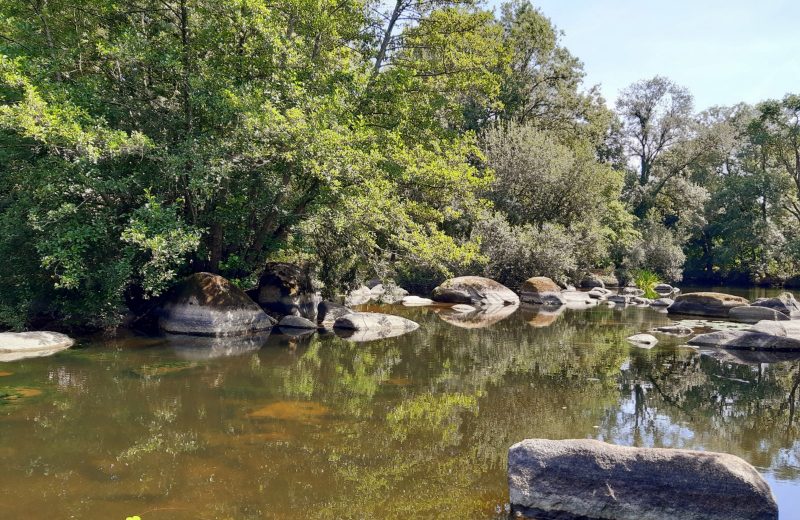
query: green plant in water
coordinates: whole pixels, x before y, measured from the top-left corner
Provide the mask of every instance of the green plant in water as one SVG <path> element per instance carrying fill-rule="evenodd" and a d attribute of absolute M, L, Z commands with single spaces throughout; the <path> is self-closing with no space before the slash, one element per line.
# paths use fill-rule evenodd
<path fill-rule="evenodd" d="M 645 292 L 645 297 L 653 299 L 658 298 L 659 296 L 654 289 L 661 281 L 657 274 L 655 272 L 644 269 L 634 272 L 634 281 L 637 287 Z"/>

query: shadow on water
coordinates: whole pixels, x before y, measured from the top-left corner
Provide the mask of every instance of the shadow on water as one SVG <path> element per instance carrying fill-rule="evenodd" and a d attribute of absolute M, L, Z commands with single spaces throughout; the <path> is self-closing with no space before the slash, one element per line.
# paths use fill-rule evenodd
<path fill-rule="evenodd" d="M 3 364 L 0 392 L 18 397 L 0 400 L 1 457 L 0 492 L 8 518 L 37 518 L 46 510 L 52 517 L 109 518 L 271 518 L 309 515 L 322 518 L 429 517 L 499 518 L 507 516 L 506 448 L 525 437 L 598 438 L 621 444 L 691 448 L 729 452 L 749 460 L 773 482 L 782 510 L 793 509 L 800 486 L 797 401 L 800 397 L 800 362 L 747 352 L 707 353 L 684 347 L 685 338 L 660 334 L 657 347 L 645 351 L 627 344 L 627 336 L 672 323 L 669 317 L 648 308 L 599 306 L 584 310 L 539 308 L 525 305 L 495 313 L 455 313 L 436 307 L 409 308 L 397 305 L 381 309 L 417 321 L 421 328 L 409 334 L 354 342 L 329 333 L 294 337 L 276 332 L 243 338 L 124 338 L 83 341 L 83 348 L 50 357 Z"/>

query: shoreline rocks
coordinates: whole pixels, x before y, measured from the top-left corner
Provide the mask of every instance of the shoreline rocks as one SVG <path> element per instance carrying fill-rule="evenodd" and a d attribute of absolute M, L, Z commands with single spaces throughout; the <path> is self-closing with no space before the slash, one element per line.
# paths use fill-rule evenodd
<path fill-rule="evenodd" d="M 341 317 L 355 312 L 347 306 L 325 300 L 319 304 L 317 312 L 317 323 L 326 328 L 332 328 L 335 321 Z"/>
<path fill-rule="evenodd" d="M 273 326 L 274 322 L 249 296 L 225 278 L 211 273 L 202 272 L 193 274 L 182 281 L 165 296 L 165 301 L 159 310 L 159 326 L 163 331 L 178 334 L 209 336 L 232 336 L 267 330 Z"/>
<path fill-rule="evenodd" d="M 364 312 L 353 312 L 337 319 L 334 323 L 334 331 L 341 337 L 355 341 L 369 341 L 397 336 L 416 330 L 420 326 L 415 322 L 399 316 L 378 313 Z"/>
<path fill-rule="evenodd" d="M 749 301 L 744 298 L 723 293 L 709 292 L 696 292 L 683 294 L 676 296 L 674 303 L 667 308 L 668 314 L 675 314 L 694 315 L 712 317 L 728 318 L 731 308 L 749 305 Z"/>
<path fill-rule="evenodd" d="M 563 305 L 565 301 L 561 294 L 561 288 L 551 279 L 547 277 L 532 277 L 523 282 L 520 289 L 520 298 L 523 302 L 536 304 L 549 305 Z"/>
<path fill-rule="evenodd" d="M 790 318 L 800 318 L 800 304 L 795 298 L 792 293 L 785 292 L 778 296 L 771 298 L 759 298 L 750 305 L 756 307 L 761 307 L 774 310 Z"/>
<path fill-rule="evenodd" d="M 735 321 L 754 324 L 760 321 L 766 320 L 777 321 L 789 321 L 790 317 L 772 308 L 761 306 L 750 305 L 731 308 L 729 314 L 729 318 Z"/>
<path fill-rule="evenodd" d="M 0 362 L 9 362 L 34 357 L 41 357 L 48 356 L 69 348 L 74 345 L 75 341 L 67 335 L 55 332 L 43 331 L 16 332 L 0 332 Z"/>
<path fill-rule="evenodd" d="M 764 351 L 796 352 L 800 350 L 800 321 L 761 321 L 751 327 L 743 330 L 723 330 L 699 335 L 686 342 L 690 345 L 702 347 L 714 347 L 726 349 L 744 349 Z"/>
<path fill-rule="evenodd" d="M 519 297 L 511 290 L 498 282 L 487 278 L 476 276 L 463 276 L 447 280 L 433 290 L 432 299 L 437 302 L 486 306 L 518 305 L 520 301 Z"/>
<path fill-rule="evenodd" d="M 509 496 L 513 514 L 518 518 L 648 520 L 778 520 L 778 508 L 769 486 L 757 470 L 741 458 L 728 454 L 675 449 L 641 448 L 617 446 L 591 439 L 563 440 L 528 439 L 511 446 L 508 455 Z"/>
<path fill-rule="evenodd" d="M 257 297 L 258 304 L 266 310 L 279 316 L 292 315 L 303 317 L 316 322 L 317 307 L 321 300 L 314 290 L 309 276 L 299 267 L 292 264 L 275 262 L 267 264 L 259 282 Z"/>

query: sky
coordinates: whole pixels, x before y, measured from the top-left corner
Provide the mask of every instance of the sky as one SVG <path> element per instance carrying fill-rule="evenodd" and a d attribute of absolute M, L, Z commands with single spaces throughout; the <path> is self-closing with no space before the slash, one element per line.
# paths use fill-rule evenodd
<path fill-rule="evenodd" d="M 800 93 L 800 0 L 531 0 L 563 33 L 562 42 L 573 54 L 583 61 L 587 85 L 600 84 L 605 99 L 612 107 L 619 91 L 633 82 L 658 75 L 665 76 L 690 90 L 694 96 L 696 109 L 701 110 L 714 105 L 730 105 L 743 101 L 750 103 L 772 98 L 782 98 L 787 92 Z M 492 0 L 492 5 L 499 5 L 500 0 Z"/>

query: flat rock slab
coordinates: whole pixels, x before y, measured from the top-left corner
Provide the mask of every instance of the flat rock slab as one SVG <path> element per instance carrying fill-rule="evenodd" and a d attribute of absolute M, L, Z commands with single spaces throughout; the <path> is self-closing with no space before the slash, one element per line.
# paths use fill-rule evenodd
<path fill-rule="evenodd" d="M 773 351 L 800 351 L 800 339 L 750 330 L 727 330 L 698 335 L 688 341 L 688 345 L 703 347 L 715 347 L 729 349 L 747 349 Z"/>
<path fill-rule="evenodd" d="M 289 328 L 300 329 L 313 330 L 317 329 L 317 324 L 307 319 L 300 316 L 290 315 L 282 317 L 278 324 L 278 328 Z"/>
<path fill-rule="evenodd" d="M 533 519 L 588 520 L 778 520 L 778 508 L 769 486 L 752 466 L 740 458 L 729 454 L 684 450 L 624 447 L 587 439 L 558 441 L 542 439 L 527 439 L 509 448 L 508 466 L 511 509 L 517 517 Z"/>
<path fill-rule="evenodd" d="M 668 307 L 667 311 L 671 314 L 698 315 L 702 316 L 727 318 L 731 309 L 736 307 L 748 305 L 749 301 L 744 298 L 728 294 L 711 292 L 684 293 L 676 297 L 674 303 Z"/>
<path fill-rule="evenodd" d="M 787 321 L 791 318 L 780 311 L 766 307 L 752 305 L 754 306 L 744 306 L 732 308 L 729 313 L 729 318 L 738 322 L 754 324 L 762 320 L 781 321 Z"/>
<path fill-rule="evenodd" d="M 433 290 L 432 297 L 434 301 L 446 303 L 459 303 L 486 306 L 511 305 L 519 304 L 519 298 L 513 291 L 496 281 L 487 278 L 475 276 L 464 276 L 447 280 Z"/>
<path fill-rule="evenodd" d="M 66 335 L 60 333 L 44 331 L 31 331 L 18 333 L 8 332 L 0 333 L 0 362 L 14 361 L 27 358 L 48 356 L 71 347 L 75 343 L 73 339 Z"/>
<path fill-rule="evenodd" d="M 341 317 L 336 320 L 334 324 L 334 328 L 358 331 L 376 331 L 387 330 L 409 332 L 417 329 L 420 326 L 415 322 L 399 316 L 378 313 L 360 312 L 355 312 Z"/>

